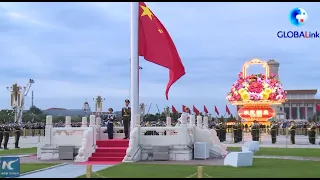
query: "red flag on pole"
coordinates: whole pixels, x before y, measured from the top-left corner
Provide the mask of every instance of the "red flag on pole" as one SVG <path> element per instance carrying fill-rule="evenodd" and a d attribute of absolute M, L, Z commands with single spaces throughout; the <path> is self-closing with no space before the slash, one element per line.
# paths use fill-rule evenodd
<path fill-rule="evenodd" d="M 230 117 L 231 113 L 227 105 L 226 106 L 226 112 Z"/>
<path fill-rule="evenodd" d="M 182 105 L 182 112 L 186 112 L 186 106 L 184 105 Z"/>
<path fill-rule="evenodd" d="M 207 115 L 208 113 L 208 111 L 205 105 L 204 106 L 204 111 Z"/>
<path fill-rule="evenodd" d="M 215 111 L 218 116 L 219 116 L 219 112 L 216 106 L 215 107 Z"/>
<path fill-rule="evenodd" d="M 178 112 L 172 104 L 172 113 L 177 113 Z"/>
<path fill-rule="evenodd" d="M 169 69 L 169 81 L 167 85 L 165 95 L 166 93 L 166 99 L 168 99 L 168 93 L 171 86 L 181 77 L 185 74 L 185 70 L 173 41 L 170 36 L 166 29 L 160 21 L 146 5 L 144 2 L 139 2 L 139 48 L 139 56 L 143 56 L 146 60 L 154 63 Z"/>
<path fill-rule="evenodd" d="M 320 105 L 318 104 L 316 104 L 316 112 L 320 112 Z"/>
<path fill-rule="evenodd" d="M 198 109 L 193 105 L 193 112 L 197 115 L 201 114 L 200 113 Z"/>

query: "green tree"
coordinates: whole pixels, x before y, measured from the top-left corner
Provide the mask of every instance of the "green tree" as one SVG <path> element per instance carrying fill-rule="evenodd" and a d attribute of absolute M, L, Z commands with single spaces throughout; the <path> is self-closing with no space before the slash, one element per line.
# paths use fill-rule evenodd
<path fill-rule="evenodd" d="M 220 123 L 221 122 L 225 122 L 225 120 L 224 116 L 221 115 L 218 119 Z"/>
<path fill-rule="evenodd" d="M 42 110 L 39 108 L 35 106 L 31 106 L 28 112 L 36 115 L 41 114 L 42 114 Z"/>

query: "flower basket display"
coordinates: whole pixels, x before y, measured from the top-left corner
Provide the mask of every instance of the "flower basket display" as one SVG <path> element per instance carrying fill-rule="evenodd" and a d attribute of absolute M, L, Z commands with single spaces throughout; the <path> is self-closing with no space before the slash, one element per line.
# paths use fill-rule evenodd
<path fill-rule="evenodd" d="M 251 121 L 255 120 L 262 121 L 266 121 L 271 118 L 275 116 L 275 112 L 271 106 L 272 105 L 276 105 L 284 103 L 286 100 L 286 92 L 283 87 L 279 80 L 277 79 L 275 74 L 269 74 L 269 65 L 265 62 L 258 59 L 254 59 L 244 64 L 242 72 L 239 73 L 237 81 L 233 84 L 231 89 L 226 98 L 230 103 L 234 105 L 239 105 L 243 107 L 238 110 L 239 116 L 247 121 Z M 266 70 L 265 74 L 255 74 L 247 75 L 247 69 L 250 65 L 254 65 L 258 64 L 263 66 Z"/>

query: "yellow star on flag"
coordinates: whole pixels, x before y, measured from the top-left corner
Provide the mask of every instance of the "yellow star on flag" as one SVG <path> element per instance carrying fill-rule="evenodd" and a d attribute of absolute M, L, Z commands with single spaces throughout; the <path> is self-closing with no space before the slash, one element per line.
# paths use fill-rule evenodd
<path fill-rule="evenodd" d="M 141 13 L 141 17 L 144 16 L 148 16 L 152 21 L 152 17 L 153 15 L 149 8 L 146 6 L 144 6 L 140 5 L 140 6 L 143 10 L 142 15 Z"/>

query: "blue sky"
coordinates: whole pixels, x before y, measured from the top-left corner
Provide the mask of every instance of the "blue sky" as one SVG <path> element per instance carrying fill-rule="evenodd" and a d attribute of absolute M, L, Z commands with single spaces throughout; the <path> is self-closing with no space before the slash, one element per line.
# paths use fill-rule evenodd
<path fill-rule="evenodd" d="M 172 86 L 169 96 L 169 101 L 165 100 L 164 92 L 168 79 L 168 70 L 141 59 L 140 63 L 143 68 L 140 77 L 140 100 L 149 105 L 152 103 L 151 112 L 157 112 L 156 103 L 161 110 L 166 106 L 175 105 L 176 109 L 181 110 L 181 103 L 190 106 L 195 105 L 200 111 L 205 104 L 211 113 L 215 104 L 223 114 L 227 103 L 224 97 L 237 77 L 243 63 L 254 58 L 265 60 L 273 58 L 280 62 L 280 79 L 286 89 L 312 89 L 319 88 L 320 63 L 318 58 L 320 39 L 277 39 L 277 31 L 295 30 L 320 31 L 319 19 L 320 15 L 320 3 L 169 3 L 146 3 L 162 22 L 167 29 L 175 43 L 185 67 L 187 74 Z M 111 107 L 119 110 L 123 105 L 124 99 L 129 98 L 129 64 L 129 32 L 130 18 L 129 3 L 109 3 L 105 2 L 95 3 L 18 3 L 0 3 L 0 51 L 2 62 L 0 69 L 0 108 L 9 108 L 9 93 L 5 87 L 17 82 L 23 85 L 32 77 L 35 81 L 33 87 L 36 105 L 43 109 L 52 107 L 81 108 L 86 99 L 94 107 L 93 97 L 100 95 L 106 98 L 104 108 Z M 308 13 L 309 19 L 303 27 L 297 28 L 290 24 L 288 17 L 290 10 L 296 7 L 304 8 Z M 31 103 L 30 93 L 26 100 L 26 106 L 29 107 Z M 229 105 L 230 109 L 234 112 L 235 108 Z"/>

